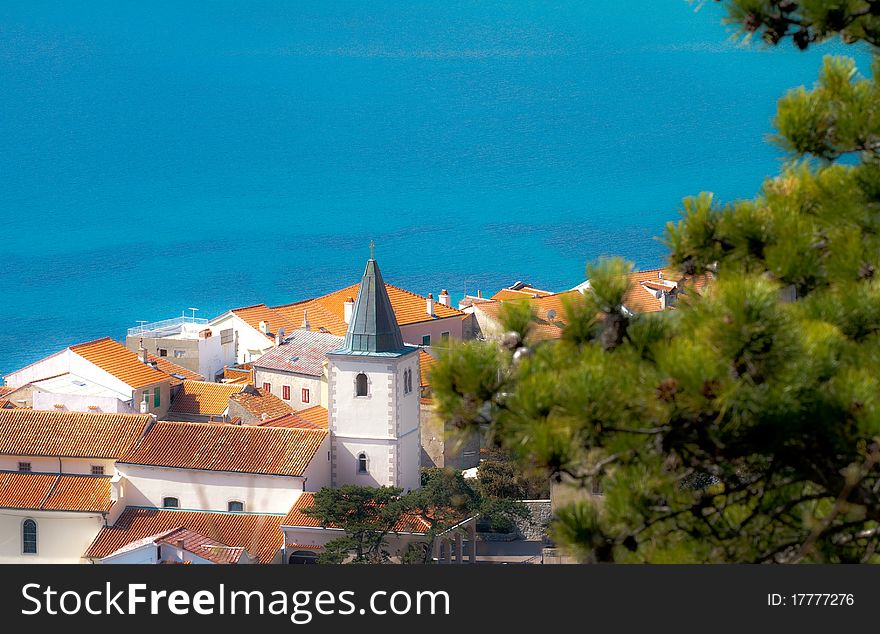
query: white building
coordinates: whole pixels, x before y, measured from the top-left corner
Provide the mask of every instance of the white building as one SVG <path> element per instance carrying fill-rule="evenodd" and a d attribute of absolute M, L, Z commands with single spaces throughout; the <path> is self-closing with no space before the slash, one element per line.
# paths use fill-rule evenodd
<path fill-rule="evenodd" d="M 114 495 L 111 483 L 115 475 L 115 461 L 148 430 L 155 418 L 146 415 L 91 414 L 74 412 L 39 411 L 24 409 L 0 409 L 0 563 L 80 563 L 86 549 L 105 524 L 114 522 L 124 506 Z"/>
<path fill-rule="evenodd" d="M 120 477 L 114 485 L 128 506 L 224 512 L 286 513 L 303 490 L 317 490 L 330 484 L 329 440 L 327 430 L 233 425 L 221 423 L 158 422 L 138 445 L 123 456 L 117 464 Z"/>
<path fill-rule="evenodd" d="M 6 396 L 17 405 L 63 411 L 132 413 L 151 413 L 161 418 L 168 412 L 171 396 L 171 376 L 157 369 L 147 358 L 143 359 L 114 340 L 105 338 L 68 347 L 52 355 L 5 376 L 6 385 L 17 389 Z"/>
<path fill-rule="evenodd" d="M 145 324 L 128 330 L 126 344 L 129 349 L 136 352 L 142 347 L 157 357 L 163 359 L 168 358 L 176 364 L 213 382 L 218 373 L 222 374 L 225 365 L 234 365 L 235 358 L 234 332 L 230 329 L 223 331 L 209 327 L 206 319 L 183 316 Z"/>
<path fill-rule="evenodd" d="M 332 451 L 332 482 L 334 487 L 349 484 L 372 486 L 396 486 L 408 490 L 420 487 L 420 464 L 419 347 L 405 344 L 377 263 L 372 257 L 367 264 L 342 347 L 328 354 L 328 404 Z"/>

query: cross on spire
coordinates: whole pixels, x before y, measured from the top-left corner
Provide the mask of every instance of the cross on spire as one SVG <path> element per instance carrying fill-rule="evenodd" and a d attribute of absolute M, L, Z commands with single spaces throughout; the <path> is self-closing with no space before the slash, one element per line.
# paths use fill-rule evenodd
<path fill-rule="evenodd" d="M 375 259 L 374 256 L 374 250 L 375 244 L 374 246 L 374 242 L 371 238 L 370 245 L 370 258 L 371 260 Z"/>

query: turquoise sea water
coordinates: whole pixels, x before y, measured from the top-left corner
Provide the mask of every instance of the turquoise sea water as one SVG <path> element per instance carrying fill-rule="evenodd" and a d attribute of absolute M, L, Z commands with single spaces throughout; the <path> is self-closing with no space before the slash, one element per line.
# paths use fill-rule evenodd
<path fill-rule="evenodd" d="M 777 98 L 788 88 L 814 82 L 823 53 L 855 54 L 866 71 L 868 58 L 861 49 L 828 46 L 806 53 L 732 44 L 714 2 L 697 12 L 685 0 L 532 2 L 364 2 L 58 3 L 5 0 L 0 12 L 0 375 L 67 345 L 109 334 L 119 339 L 137 321 L 171 317 L 192 306 L 204 317 L 254 302 L 285 303 L 327 292 L 358 280 L 372 238 L 386 280 L 417 292 L 495 290 L 520 278 L 556 291 L 582 282 L 585 262 L 603 254 L 622 254 L 643 268 L 662 264 L 664 248 L 655 238 L 676 214 L 682 197 L 709 189 L 724 201 L 749 196 L 780 166 L 781 153 L 765 142 Z"/>

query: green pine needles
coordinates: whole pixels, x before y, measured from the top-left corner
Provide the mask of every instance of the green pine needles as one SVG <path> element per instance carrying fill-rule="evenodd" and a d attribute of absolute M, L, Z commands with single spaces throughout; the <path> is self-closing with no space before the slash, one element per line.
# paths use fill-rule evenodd
<path fill-rule="evenodd" d="M 880 90 L 872 77 L 860 77 L 851 59 L 827 57 L 815 88 L 792 90 L 779 101 L 773 140 L 792 157 L 779 176 L 767 181 L 757 199 L 721 205 L 707 192 L 684 201 L 681 220 L 666 227 L 670 266 L 689 280 L 708 274 L 713 278 L 703 291 L 686 285 L 673 310 L 632 315 L 622 307 L 629 264 L 613 258 L 588 267 L 591 289 L 565 306 L 567 326 L 561 340 L 543 341 L 530 332 L 528 307 L 508 308 L 503 341 L 457 344 L 442 358 L 431 378 L 439 409 L 457 425 L 488 425 L 490 440 L 517 458 L 522 469 L 539 470 L 552 480 L 556 515 L 551 536 L 574 556 L 584 562 L 879 562 L 880 518 L 880 200 Z M 839 33 L 844 40 L 880 44 L 880 1 L 727 1 L 731 17 L 747 33 L 758 33 L 771 45 L 791 37 L 800 49 Z"/>

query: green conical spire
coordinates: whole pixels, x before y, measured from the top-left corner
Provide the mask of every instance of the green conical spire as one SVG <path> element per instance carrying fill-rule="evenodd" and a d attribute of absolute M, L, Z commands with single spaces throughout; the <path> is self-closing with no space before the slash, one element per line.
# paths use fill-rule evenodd
<path fill-rule="evenodd" d="M 390 352 L 399 352 L 406 347 L 376 260 L 371 257 L 367 263 L 345 338 L 343 350 L 347 352 L 375 353 Z"/>

